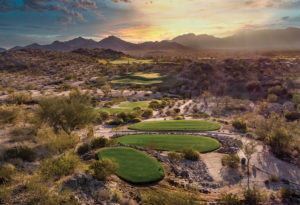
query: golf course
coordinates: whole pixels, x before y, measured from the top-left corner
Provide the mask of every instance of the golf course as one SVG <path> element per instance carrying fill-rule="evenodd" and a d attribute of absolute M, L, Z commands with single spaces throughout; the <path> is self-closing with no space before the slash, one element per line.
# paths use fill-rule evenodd
<path fill-rule="evenodd" d="M 178 135 L 158 134 L 142 134 L 138 135 L 130 135 L 117 138 L 117 141 L 123 144 L 133 145 L 146 148 L 150 144 L 157 146 L 156 150 L 169 151 L 176 151 L 180 152 L 185 147 L 192 147 L 201 153 L 209 152 L 217 149 L 220 147 L 220 143 L 216 140 L 208 137 L 191 135 Z"/>
<path fill-rule="evenodd" d="M 165 121 L 150 121 L 138 123 L 131 126 L 129 126 L 129 129 L 135 130 L 146 131 L 212 131 L 220 129 L 220 125 L 216 123 L 207 121 L 197 120 L 169 120 Z"/>
<path fill-rule="evenodd" d="M 101 150 L 98 154 L 98 159 L 108 158 L 113 160 L 119 164 L 119 168 L 116 174 L 122 179 L 128 182 L 135 184 L 142 184 L 154 182 L 158 181 L 164 178 L 165 173 L 163 168 L 159 162 L 142 152 L 135 149 L 124 147 L 114 147 L 112 148 L 108 148 Z"/>

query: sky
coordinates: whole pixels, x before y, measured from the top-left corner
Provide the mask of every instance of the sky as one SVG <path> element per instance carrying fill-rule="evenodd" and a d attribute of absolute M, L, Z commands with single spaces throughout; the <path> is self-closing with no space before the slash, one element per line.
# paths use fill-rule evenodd
<path fill-rule="evenodd" d="M 63 41 L 78 37 L 79 36 L 96 40 L 100 40 L 110 35 L 114 35 L 128 41 L 134 42 L 155 41 L 171 39 L 179 35 L 189 33 L 213 35 L 219 37 L 224 37 L 248 30 L 277 29 L 291 27 L 300 27 L 300 0 L 0 0 L 0 47 L 9 48 L 17 45 L 22 46 L 27 45 L 32 43 L 47 44 L 56 40 Z"/>

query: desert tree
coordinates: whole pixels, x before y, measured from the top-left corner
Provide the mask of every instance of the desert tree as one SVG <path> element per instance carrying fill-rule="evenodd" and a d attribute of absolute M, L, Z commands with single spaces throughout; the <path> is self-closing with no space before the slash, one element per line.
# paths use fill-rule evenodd
<path fill-rule="evenodd" d="M 257 146 L 255 142 L 249 142 L 245 144 L 244 145 L 242 150 L 247 160 L 247 166 L 248 182 L 248 189 L 250 189 L 250 161 L 254 153 L 257 152 L 256 146 Z"/>

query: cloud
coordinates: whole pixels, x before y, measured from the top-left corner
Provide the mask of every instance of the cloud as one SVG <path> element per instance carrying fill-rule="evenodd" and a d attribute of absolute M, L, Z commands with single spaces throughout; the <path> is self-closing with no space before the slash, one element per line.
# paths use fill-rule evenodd
<path fill-rule="evenodd" d="M 58 19 L 64 23 L 71 23 L 75 19 L 79 21 L 86 21 L 82 13 L 82 12 L 94 10 L 98 8 L 96 0 L 22 0 L 21 3 L 16 0 L 0 0 L 0 13 L 16 11 L 29 12 L 58 12 L 63 15 Z M 111 2 L 116 3 L 124 2 L 129 4 L 130 0 L 110 0 Z"/>

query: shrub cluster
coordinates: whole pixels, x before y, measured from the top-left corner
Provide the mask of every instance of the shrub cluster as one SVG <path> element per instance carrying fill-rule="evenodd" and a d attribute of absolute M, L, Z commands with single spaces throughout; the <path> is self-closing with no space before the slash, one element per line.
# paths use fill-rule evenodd
<path fill-rule="evenodd" d="M 232 126 L 237 130 L 241 132 L 246 132 L 247 130 L 247 126 L 246 122 L 242 120 L 237 120 L 237 119 L 233 121 L 232 122 Z"/>
<path fill-rule="evenodd" d="M 182 150 L 183 155 L 185 159 L 193 161 L 197 161 L 199 159 L 200 155 L 198 151 L 191 147 L 184 147 Z"/>
<path fill-rule="evenodd" d="M 175 162 L 179 162 L 182 158 L 182 154 L 175 152 L 170 152 L 169 151 L 168 156 L 170 160 L 170 161 Z"/>
<path fill-rule="evenodd" d="M 95 162 L 91 165 L 90 164 L 90 169 L 92 170 L 94 178 L 95 178 L 102 181 L 106 180 L 110 175 L 115 174 L 119 167 L 119 165 L 115 162 L 109 159 L 102 159 Z"/>
<path fill-rule="evenodd" d="M 32 162 L 36 160 L 37 156 L 36 152 L 31 148 L 24 146 L 17 146 L 19 147 L 14 147 L 9 149 L 4 152 L 4 158 L 6 159 L 19 158 L 25 161 Z"/>
<path fill-rule="evenodd" d="M 46 159 L 41 162 L 40 171 L 42 177 L 46 179 L 58 179 L 64 176 L 70 175 L 70 174 L 74 173 L 75 169 L 76 169 L 80 162 L 79 158 L 75 155 L 69 154 L 64 155 L 58 158 L 50 158 Z"/>

